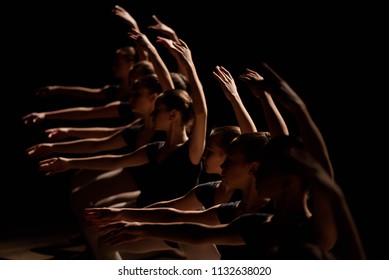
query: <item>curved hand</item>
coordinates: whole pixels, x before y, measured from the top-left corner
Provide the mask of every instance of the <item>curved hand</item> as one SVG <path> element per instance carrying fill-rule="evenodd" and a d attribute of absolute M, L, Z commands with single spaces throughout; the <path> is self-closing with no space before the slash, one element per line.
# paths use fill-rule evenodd
<path fill-rule="evenodd" d="M 86 208 L 84 211 L 84 215 L 85 219 L 95 228 L 98 229 L 112 223 L 121 221 L 120 220 L 120 209 L 114 208 L 102 207 L 104 208 Z"/>
<path fill-rule="evenodd" d="M 23 117 L 22 119 L 25 125 L 31 125 L 36 124 L 45 120 L 46 115 L 45 113 L 41 113 L 33 112 Z"/>
<path fill-rule="evenodd" d="M 212 75 L 216 78 L 220 85 L 227 99 L 230 101 L 236 98 L 233 96 L 237 96 L 239 95 L 235 81 L 232 76 L 228 70 L 221 66 L 216 66 L 215 72 L 214 70 Z"/>
<path fill-rule="evenodd" d="M 52 144 L 48 143 L 40 143 L 42 144 L 38 144 L 31 147 L 26 150 L 27 155 L 33 158 L 38 158 L 45 157 L 52 154 L 53 153 L 52 148 Z"/>
<path fill-rule="evenodd" d="M 132 30 L 128 32 L 129 37 L 142 46 L 147 51 L 152 47 L 152 43 L 151 43 L 146 35 L 140 32 L 140 31 L 133 28 Z"/>
<path fill-rule="evenodd" d="M 170 27 L 160 21 L 157 17 L 158 16 L 153 15 L 152 17 L 155 21 L 156 23 L 157 24 L 148 26 L 149 29 L 157 30 L 166 35 L 172 40 L 173 40 L 178 43 L 179 41 L 178 37 L 176 35 L 175 31 Z"/>
<path fill-rule="evenodd" d="M 131 28 L 135 29 L 139 31 L 139 28 L 135 19 L 123 8 L 121 6 L 115 5 L 115 6 L 112 11 L 113 13 L 114 14 L 123 20 L 131 26 Z"/>
<path fill-rule="evenodd" d="M 239 76 L 239 79 L 247 84 L 247 85 L 254 94 L 256 97 L 260 97 L 261 94 L 264 94 L 263 85 L 264 78 L 257 72 L 253 70 L 249 69 L 245 69 L 245 72 Z"/>
<path fill-rule="evenodd" d="M 44 171 L 46 176 L 54 175 L 54 174 L 58 173 L 63 172 L 69 169 L 68 162 L 69 161 L 65 158 L 61 157 L 55 157 L 57 158 L 52 158 L 40 161 L 39 164 L 39 169 L 40 171 Z"/>
<path fill-rule="evenodd" d="M 58 88 L 55 86 L 46 86 L 39 88 L 36 93 L 36 96 L 49 96 L 54 94 L 55 93 L 54 91 Z"/>
<path fill-rule="evenodd" d="M 157 37 L 157 42 L 160 43 L 167 48 L 174 57 L 179 60 L 184 59 L 190 62 L 192 62 L 192 57 L 191 52 L 189 48 L 185 42 L 181 39 L 179 39 L 179 43 L 173 41 L 173 40 L 158 36 Z"/>
<path fill-rule="evenodd" d="M 68 137 L 68 129 L 66 128 L 53 128 L 45 130 L 45 134 L 46 134 L 48 139 L 55 140 L 60 140 L 64 139 Z"/>

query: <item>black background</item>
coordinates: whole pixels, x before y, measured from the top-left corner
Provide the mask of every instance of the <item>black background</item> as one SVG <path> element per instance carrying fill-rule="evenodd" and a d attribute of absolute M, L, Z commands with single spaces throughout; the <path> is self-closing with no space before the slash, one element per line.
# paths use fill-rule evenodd
<path fill-rule="evenodd" d="M 387 124 L 382 124 L 386 118 L 385 104 L 384 69 L 384 23 L 380 13 L 381 8 L 374 6 L 339 6 L 328 2 L 311 4 L 288 4 L 275 1 L 239 1 L 228 3 L 224 1 L 209 1 L 205 4 L 194 1 L 185 1 L 177 6 L 173 1 L 140 2 L 128 1 L 79 1 L 69 0 L 46 3 L 42 1 L 18 2 L 8 9 L 10 20 L 3 25 L 5 37 L 3 41 L 6 76 L 3 82 L 2 145 L 5 157 L 1 218 L 6 228 L 21 230 L 27 227 L 45 227 L 73 222 L 68 205 L 67 173 L 48 178 L 41 175 L 36 169 L 36 162 L 24 156 L 25 149 L 44 140 L 43 128 L 59 125 L 52 123 L 30 127 L 23 126 L 21 119 L 27 113 L 67 107 L 67 102 L 34 96 L 36 89 L 45 85 L 80 85 L 99 87 L 112 81 L 111 65 L 113 51 L 118 47 L 133 43 L 127 38 L 125 25 L 110 13 L 115 3 L 127 9 L 138 22 L 140 29 L 152 39 L 157 34 L 146 27 L 155 23 L 151 17 L 154 13 L 163 22 L 175 29 L 178 35 L 189 45 L 206 93 L 210 116 L 210 126 L 234 122 L 233 111 L 211 73 L 216 65 L 225 66 L 236 78 L 246 67 L 258 70 L 261 62 L 265 61 L 283 76 L 302 97 L 325 138 L 335 170 L 336 179 L 343 189 L 370 259 L 387 259 L 386 219 L 385 194 L 388 183 L 382 180 L 387 157 L 382 145 Z M 260 129 L 263 122 L 260 108 L 243 84 L 237 83 L 243 100 Z M 169 55 L 159 46 L 161 54 L 171 68 L 175 66 Z"/>

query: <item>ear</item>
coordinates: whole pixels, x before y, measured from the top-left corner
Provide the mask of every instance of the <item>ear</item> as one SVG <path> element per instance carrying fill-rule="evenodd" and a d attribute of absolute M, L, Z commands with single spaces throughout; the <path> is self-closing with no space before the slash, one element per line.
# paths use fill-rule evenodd
<path fill-rule="evenodd" d="M 171 120 L 175 120 L 176 119 L 178 114 L 177 110 L 174 109 L 170 111 L 169 119 Z"/>
<path fill-rule="evenodd" d="M 260 165 L 260 163 L 258 162 L 253 162 L 251 163 L 250 164 L 249 174 L 251 175 L 254 175 L 258 169 Z"/>
<path fill-rule="evenodd" d="M 159 95 L 158 93 L 154 93 L 150 95 L 150 100 L 151 102 L 155 102 L 157 98 Z"/>

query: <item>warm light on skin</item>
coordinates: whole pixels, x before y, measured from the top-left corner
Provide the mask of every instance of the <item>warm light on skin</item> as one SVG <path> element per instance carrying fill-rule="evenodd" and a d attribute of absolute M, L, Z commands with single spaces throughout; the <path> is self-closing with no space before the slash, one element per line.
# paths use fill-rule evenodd
<path fill-rule="evenodd" d="M 145 88 L 140 88 L 140 89 L 134 92 L 131 96 L 130 101 L 131 105 L 131 109 L 133 113 L 144 114 L 150 113 L 153 111 L 154 107 L 154 101 L 153 96 L 149 94 L 149 90 Z"/>
<path fill-rule="evenodd" d="M 171 110 L 170 112 L 165 104 L 157 104 L 152 114 L 153 114 L 153 118 L 156 130 L 162 130 L 166 131 L 168 130 L 168 126 L 170 122 L 171 118 Z"/>
<path fill-rule="evenodd" d="M 222 165 L 222 175 L 224 180 L 229 186 L 238 188 L 246 185 L 250 178 L 250 170 L 251 164 L 246 162 L 244 155 L 238 152 L 234 152 L 227 156 L 226 161 Z"/>
<path fill-rule="evenodd" d="M 221 175 L 222 171 L 221 165 L 222 165 L 226 158 L 226 153 L 224 149 L 217 145 L 217 140 L 218 136 L 213 136 L 211 135 L 208 140 L 208 142 L 204 153 L 202 158 L 205 170 L 208 174 L 216 174 Z"/>

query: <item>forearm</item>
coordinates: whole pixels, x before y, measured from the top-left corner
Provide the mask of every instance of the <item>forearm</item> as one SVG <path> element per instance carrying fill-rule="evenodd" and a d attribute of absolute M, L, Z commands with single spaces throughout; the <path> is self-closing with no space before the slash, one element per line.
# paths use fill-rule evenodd
<path fill-rule="evenodd" d="M 87 138 L 78 140 L 54 143 L 52 148 L 54 152 L 59 153 L 82 154 L 86 154 L 90 153 L 90 154 L 99 152 L 115 150 L 121 148 L 125 146 L 125 142 L 121 143 L 118 141 L 114 140 L 115 133 L 112 137 L 98 138 Z"/>
<path fill-rule="evenodd" d="M 286 124 L 282 116 L 274 102 L 274 101 L 271 96 L 271 95 L 265 92 L 266 93 L 260 94 L 258 98 L 262 106 L 264 114 L 269 130 L 269 131 L 272 136 L 281 135 L 289 135 L 289 132 Z"/>
<path fill-rule="evenodd" d="M 104 155 L 102 156 L 89 157 L 81 158 L 75 158 L 69 159 L 68 165 L 68 169 L 82 169 L 103 170 L 111 170 L 120 169 L 126 167 L 130 167 L 126 161 L 124 155 Z"/>
<path fill-rule="evenodd" d="M 235 94 L 234 97 L 229 100 L 233 108 L 237 121 L 242 133 L 246 133 L 255 132 L 257 131 L 257 129 L 254 122 L 243 104 L 242 100 L 240 99 L 239 95 Z"/>
<path fill-rule="evenodd" d="M 305 105 L 303 105 L 296 109 L 294 113 L 295 117 L 297 121 L 301 136 L 308 152 L 312 154 L 316 160 L 320 162 L 333 179 L 334 178 L 334 174 L 328 151 L 323 137 L 320 131 L 315 123 L 312 119 Z"/>
<path fill-rule="evenodd" d="M 115 128 L 107 127 L 92 127 L 88 128 L 68 128 L 67 130 L 67 134 L 69 137 L 82 138 L 102 138 L 111 136 L 119 131 L 120 131 L 126 128 L 124 127 L 113 127 Z"/>
<path fill-rule="evenodd" d="M 201 245 L 207 245 L 221 243 L 225 243 L 222 241 L 222 229 L 226 226 L 212 226 L 203 224 L 193 223 L 168 223 L 170 224 L 159 223 L 149 224 L 145 223 L 140 226 L 140 236 L 147 238 L 153 238 L 175 242 L 181 243 Z"/>
<path fill-rule="evenodd" d="M 73 154 L 83 154 L 94 153 L 98 151 L 96 148 L 96 144 L 98 141 L 98 139 L 91 139 L 87 138 L 89 139 L 83 139 L 71 141 L 59 142 L 52 144 L 52 153 Z"/>
<path fill-rule="evenodd" d="M 159 54 L 154 46 L 150 46 L 148 51 L 149 55 L 149 58 L 153 65 L 156 73 L 161 84 L 162 90 L 165 91 L 174 88 L 174 84 L 169 71 Z"/>
<path fill-rule="evenodd" d="M 197 74 L 196 68 L 193 64 L 188 62 L 185 67 L 187 71 L 190 85 L 191 89 L 191 95 L 193 102 L 193 107 L 194 113 L 197 117 L 197 115 L 202 115 L 206 117 L 207 117 L 208 111 L 207 113 L 207 108 L 206 101 L 202 85 Z"/>
<path fill-rule="evenodd" d="M 128 221 L 152 223 L 167 223 L 184 222 L 188 222 L 208 224 L 220 224 L 217 216 L 212 213 L 206 213 L 206 211 L 198 210 L 200 211 L 193 210 L 185 211 L 177 209 L 164 207 L 162 208 L 146 208 L 138 209 L 134 208 L 128 209 L 122 209 L 120 212 L 120 217 L 124 220 Z"/>
<path fill-rule="evenodd" d="M 97 100 L 106 98 L 106 96 L 103 92 L 101 88 L 92 88 L 73 86 L 57 86 L 54 90 L 56 94 L 58 94 L 77 97 L 87 99 L 93 99 Z"/>
<path fill-rule="evenodd" d="M 200 210 L 204 209 L 200 202 L 197 201 L 197 199 L 196 199 L 196 203 L 194 203 L 192 198 L 189 202 L 185 197 L 180 197 L 175 199 L 164 201 L 160 201 L 146 206 L 146 208 L 159 208 L 164 207 L 169 208 L 173 208 L 181 210 L 196 210 L 196 209 Z"/>

